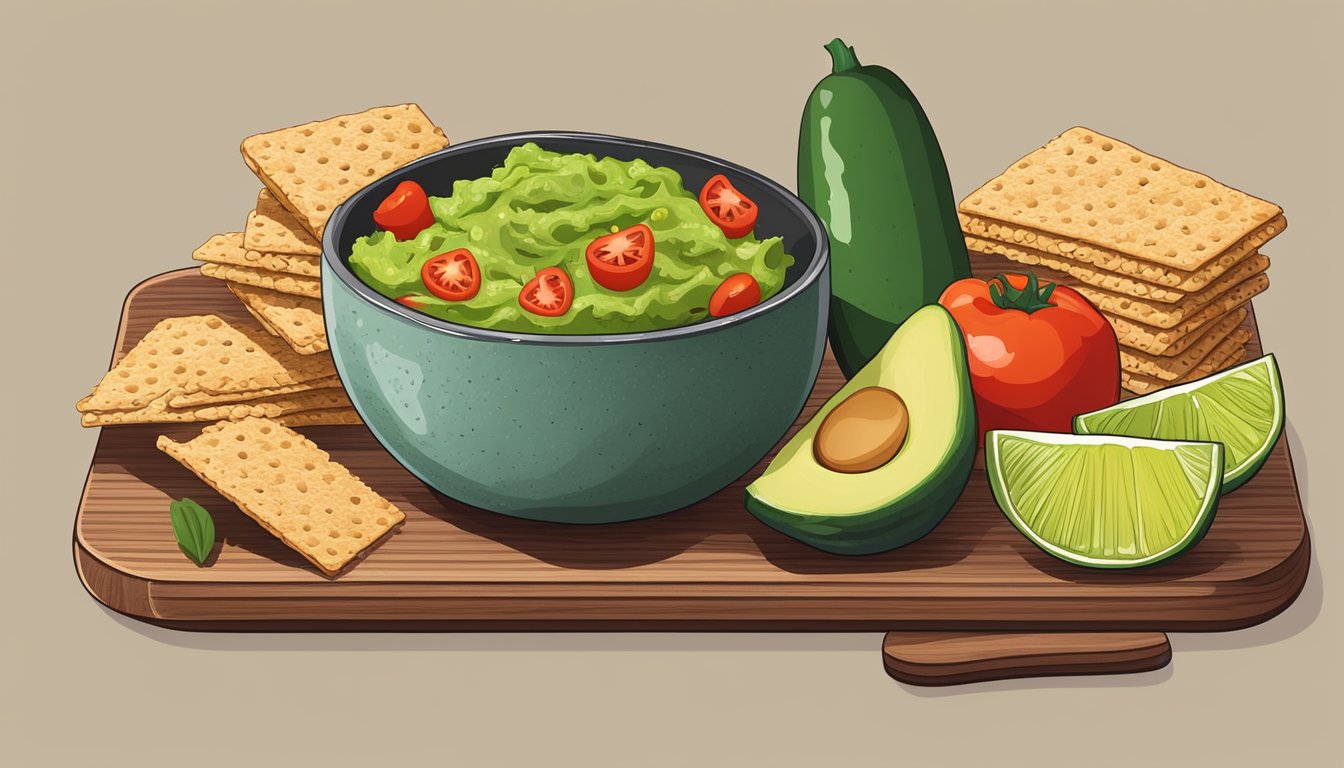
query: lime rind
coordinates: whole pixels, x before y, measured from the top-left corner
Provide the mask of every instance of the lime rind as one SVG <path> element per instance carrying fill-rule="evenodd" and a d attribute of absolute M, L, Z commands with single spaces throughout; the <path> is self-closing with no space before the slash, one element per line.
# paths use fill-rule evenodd
<path fill-rule="evenodd" d="M 1216 513 L 1222 478 L 1223 447 L 1218 443 L 1156 440 L 1121 436 L 1076 435 L 1002 430 L 988 432 L 986 440 L 986 469 L 993 495 L 1008 520 L 1040 549 L 1066 562 L 1089 567 L 1115 569 L 1144 567 L 1167 561 L 1194 546 L 1206 533 Z M 1029 503 L 1036 513 L 1025 512 L 1015 499 L 1010 476 L 1027 474 L 1033 487 L 1042 476 L 1054 479 L 1044 490 L 1047 494 L 1063 480 L 1068 495 L 1055 499 L 1054 516 L 1034 497 Z M 1099 556 L 1063 545 L 1058 540 L 1076 539 L 1083 532 L 1095 547 L 1110 533 L 1111 543 L 1135 549 L 1135 556 Z M 1145 499 L 1140 484 L 1157 485 L 1155 496 L 1164 499 L 1179 498 L 1183 493 L 1198 498 L 1198 505 L 1186 514 L 1162 515 L 1158 498 Z M 1041 448 L 1034 456 L 1002 449 L 1012 441 L 1029 442 Z M 1139 543 L 1160 538 L 1171 540 L 1156 550 L 1138 553 Z M 1106 507 L 1107 502 L 1134 510 L 1128 520 Z M 1092 504 L 1092 512 L 1082 515 L 1078 503 Z M 1183 530 L 1173 529 L 1174 518 L 1185 520 Z M 1154 456 L 1170 456 L 1175 461 L 1153 462 Z M 1144 504 L 1156 505 L 1154 514 L 1145 514 Z M 1114 482 L 1116 473 L 1126 477 L 1121 483 Z M 1150 453 L 1145 457 L 1135 457 L 1135 451 Z M 1138 469 L 1148 470 L 1141 481 Z M 1120 450 L 1105 451 L 1106 445 Z"/>
<path fill-rule="evenodd" d="M 1283 430 L 1285 406 L 1281 377 L 1273 353 L 1189 383 L 1171 387 L 1103 409 L 1076 416 L 1072 423 L 1076 434 L 1108 434 L 1164 439 L 1210 441 L 1224 444 L 1228 463 L 1223 472 L 1222 494 L 1229 493 L 1249 480 L 1262 466 Z"/>

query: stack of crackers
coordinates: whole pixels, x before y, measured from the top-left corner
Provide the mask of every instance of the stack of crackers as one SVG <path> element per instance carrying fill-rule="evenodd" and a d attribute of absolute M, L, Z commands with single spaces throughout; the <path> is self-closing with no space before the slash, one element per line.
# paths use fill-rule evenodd
<path fill-rule="evenodd" d="M 1071 129 L 1025 157 L 967 197 L 958 208 L 965 242 L 980 264 L 1010 272 L 1026 264 L 1041 278 L 1072 286 L 1090 300 L 1112 324 L 1120 344 L 1122 388 L 1137 395 L 1206 376 L 1242 361 L 1250 333 L 1244 326 L 1249 299 L 1267 289 L 1269 260 L 1259 249 L 1287 226 L 1281 208 L 1089 129 L 1080 127 Z"/>
<path fill-rule="evenodd" d="M 448 144 L 444 135 L 415 104 L 379 108 L 250 137 L 242 143 L 243 157 L 264 185 L 242 231 L 213 236 L 194 253 L 204 275 L 223 280 L 255 320 L 232 320 L 213 315 L 165 318 L 107 373 L 91 395 L 76 404 L 85 426 L 271 418 L 281 425 L 355 424 L 360 422 L 337 377 L 323 324 L 320 284 L 321 235 L 332 212 L 353 193 L 407 163 Z"/>
<path fill-rule="evenodd" d="M 244 231 L 215 235 L 193 253 L 193 258 L 204 263 L 201 273 L 224 281 L 247 309 L 270 332 L 287 342 L 298 354 L 313 355 L 328 350 L 322 315 L 319 270 L 322 234 L 333 211 L 357 191 L 385 175 L 448 144 L 446 136 L 416 104 L 403 104 L 342 116 L 249 137 L 240 146 L 247 165 L 263 183 L 254 210 L 248 214 Z"/>

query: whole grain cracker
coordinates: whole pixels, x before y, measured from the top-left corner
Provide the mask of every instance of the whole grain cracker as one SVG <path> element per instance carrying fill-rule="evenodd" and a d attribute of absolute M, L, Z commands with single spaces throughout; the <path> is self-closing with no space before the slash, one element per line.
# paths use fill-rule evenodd
<path fill-rule="evenodd" d="M 230 282 L 227 286 L 252 314 L 273 333 L 291 345 L 294 350 L 301 354 L 314 354 L 328 350 L 321 301 Z"/>
<path fill-rule="evenodd" d="M 243 233 L 226 233 L 213 236 L 192 254 L 193 259 L 207 263 L 232 265 L 296 276 L 316 278 L 320 273 L 320 257 L 283 254 L 266 253 L 245 249 Z"/>
<path fill-rule="evenodd" d="M 168 400 L 168 406 L 176 409 L 225 404 L 246 403 L 253 400 L 281 395 L 297 394 L 315 390 L 338 388 L 342 386 L 338 376 L 334 375 L 295 384 L 244 391 L 233 391 L 221 394 L 204 391 L 171 394 Z"/>
<path fill-rule="evenodd" d="M 338 408 L 334 409 L 314 409 L 294 412 L 275 417 L 275 422 L 292 427 L 303 427 L 327 425 L 359 425 L 363 423 L 355 409 L 351 408 Z"/>
<path fill-rule="evenodd" d="M 272 419 L 250 418 L 234 422 L 223 422 L 205 428 L 200 435 L 182 444 L 160 435 L 156 447 L 182 464 L 292 549 L 302 555 L 328 577 L 335 577 L 405 522 L 405 514 L 308 439 Z"/>
<path fill-rule="evenodd" d="M 1121 369 L 1129 373 L 1165 382 L 1174 382 L 1186 377 L 1222 345 L 1239 346 L 1244 345 L 1251 337 L 1250 331 L 1243 328 L 1233 328 L 1232 331 L 1218 339 L 1211 347 L 1204 345 L 1193 347 L 1181 355 L 1170 358 L 1148 355 L 1121 348 Z M 1211 333 L 1208 338 L 1214 338 L 1219 334 Z M 1198 355 L 1199 351 L 1204 351 L 1203 356 Z"/>
<path fill-rule="evenodd" d="M 1206 359 L 1185 375 L 1173 381 L 1166 381 L 1121 370 L 1121 385 L 1123 389 L 1134 394 L 1142 395 L 1170 386 L 1191 382 L 1226 369 L 1242 361 L 1246 355 L 1246 349 L 1243 343 L 1232 343 L 1230 338 L 1216 347 Z M 1249 338 L 1249 331 L 1244 337 Z"/>
<path fill-rule="evenodd" d="M 414 160 L 443 148 L 449 143 L 444 134 L 415 103 L 378 108 L 247 137 L 240 147 L 247 165 L 306 230 L 320 238 L 327 221 L 336 208 L 358 190 Z"/>
<path fill-rule="evenodd" d="M 1154 285 L 1184 293 L 1201 291 L 1212 281 L 1253 253 L 1286 227 L 1286 220 L 1280 217 L 1269 223 L 1266 227 L 1194 271 L 1176 270 L 1132 259 L 1089 244 L 1058 240 L 1047 234 L 1021 229 L 959 213 L 959 219 L 964 234 L 985 240 L 995 245 L 993 251 L 1027 264 L 1043 264 L 1053 269 L 1086 274 L 1086 270 L 1136 281 L 1135 294 L 1142 295 L 1143 286 Z M 1101 278 L 1086 281 L 1094 285 Z"/>
<path fill-rule="evenodd" d="M 1207 325 L 1242 305 L 1251 298 L 1267 289 L 1269 282 L 1265 274 L 1255 276 L 1230 290 L 1190 315 L 1178 324 L 1169 328 L 1158 328 L 1110 313 L 1103 313 L 1114 329 L 1121 346 L 1126 346 L 1155 355 L 1170 356 L 1176 352 L 1167 353 L 1167 349 L 1183 337 L 1196 333 Z"/>
<path fill-rule="evenodd" d="M 1228 187 L 1207 176 L 1176 165 L 1084 127 L 1074 127 L 1023 158 L 970 195 L 958 207 L 964 213 L 1014 227 L 1053 235 L 1060 241 L 1092 245 L 1116 254 L 1178 270 L 1195 270 L 1258 233 L 1273 236 L 1266 229 L 1283 214 L 1276 205 Z"/>
<path fill-rule="evenodd" d="M 245 228 L 245 247 L 259 252 L 314 256 L 320 256 L 321 248 L 319 241 L 310 233 L 306 231 L 294 216 L 279 203 L 269 190 L 263 188 L 259 193 L 255 209 L 248 215 Z"/>
<path fill-rule="evenodd" d="M 1175 327 L 1214 304 L 1241 303 L 1267 289 L 1269 282 L 1264 272 L 1269 266 L 1268 258 L 1260 256 L 1225 274 L 1203 291 L 1190 294 L 1181 302 L 1174 304 L 1154 303 L 1086 286 L 1074 287 L 1104 314 L 1121 317 L 1155 328 L 1167 329 Z"/>
<path fill-rule="evenodd" d="M 213 314 L 163 319 L 108 371 L 90 395 L 76 405 L 81 412 L 141 409 L 164 395 L 204 393 L 231 395 L 306 383 L 337 376 L 330 356 L 305 356 L 295 353 L 286 343 L 270 335 L 253 320 L 225 320 Z"/>
<path fill-rule="evenodd" d="M 141 409 L 83 413 L 81 419 L 82 425 L 87 427 L 154 423 L 212 422 L 222 420 L 235 420 L 251 417 L 277 417 L 303 411 L 342 409 L 353 411 L 353 407 L 342 388 L 326 388 L 297 393 L 256 398 L 243 402 L 174 408 L 169 404 L 170 396 L 164 395 Z"/>
<path fill-rule="evenodd" d="M 320 282 L 317 278 L 303 277 L 230 264 L 204 263 L 201 268 L 201 273 L 209 277 L 316 299 L 320 299 Z"/>

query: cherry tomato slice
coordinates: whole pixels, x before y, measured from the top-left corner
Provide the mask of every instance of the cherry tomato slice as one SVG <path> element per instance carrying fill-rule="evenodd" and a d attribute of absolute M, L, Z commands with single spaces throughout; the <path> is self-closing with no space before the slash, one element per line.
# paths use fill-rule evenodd
<path fill-rule="evenodd" d="M 380 227 L 392 233 L 398 241 L 409 240 L 434 223 L 433 215 L 424 189 L 414 181 L 407 180 L 398 185 L 388 197 L 383 200 L 373 214 L 374 221 Z"/>
<path fill-rule="evenodd" d="M 481 282 L 478 264 L 468 249 L 457 249 L 433 257 L 424 264 L 421 271 L 422 281 L 429 291 L 440 298 L 452 301 L 465 301 L 474 297 L 479 291 Z"/>
<path fill-rule="evenodd" d="M 589 244 L 586 251 L 587 266 L 594 281 L 603 287 L 615 291 L 628 291 L 642 284 L 650 275 L 653 263 L 655 247 L 653 234 L 649 227 L 641 223 L 596 239 Z"/>
<path fill-rule="evenodd" d="M 721 229 L 728 238 L 736 239 L 749 234 L 754 228 L 757 218 L 757 205 L 735 188 L 724 175 L 718 174 L 711 178 L 700 191 L 699 200 L 701 206 L 712 222 Z"/>
<path fill-rule="evenodd" d="M 559 267 L 549 267 L 539 271 L 534 278 L 525 285 L 519 295 L 519 303 L 524 309 L 535 314 L 550 317 L 561 316 L 568 311 L 573 301 L 573 284 L 567 273 Z"/>
<path fill-rule="evenodd" d="M 721 317 L 737 313 L 761 302 L 761 292 L 758 282 L 748 273 L 737 273 L 726 278 L 714 292 L 709 303 L 709 314 L 714 317 Z"/>

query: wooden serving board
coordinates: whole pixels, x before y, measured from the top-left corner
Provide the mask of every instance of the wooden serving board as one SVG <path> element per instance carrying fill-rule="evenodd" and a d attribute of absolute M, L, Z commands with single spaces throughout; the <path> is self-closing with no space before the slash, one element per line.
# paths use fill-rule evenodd
<path fill-rule="evenodd" d="M 890 553 L 861 557 L 830 556 L 792 540 L 756 521 L 742 506 L 743 488 L 764 469 L 769 456 L 737 483 L 699 504 L 658 518 L 603 526 L 571 526 L 518 520 L 467 507 L 432 491 L 397 464 L 363 427 L 318 427 L 301 430 L 408 514 L 405 527 L 348 574 L 330 581 L 153 445 L 158 434 L 189 440 L 203 425 L 113 426 L 102 430 L 74 525 L 74 554 L 80 576 L 92 596 L 116 611 L 162 626 L 202 630 L 905 630 L 889 638 L 888 669 L 913 630 L 936 631 L 942 652 L 912 651 L 912 663 L 926 665 L 913 681 L 964 681 L 966 669 L 937 672 L 949 644 L 972 633 L 1106 632 L 1098 644 L 1149 666 L 1162 655 L 1153 639 L 1133 632 L 1230 630 L 1263 622 L 1289 605 L 1304 584 L 1309 560 L 1308 538 L 1288 450 L 1282 438 L 1256 478 L 1222 500 L 1210 533 L 1194 550 L 1171 563 L 1139 571 L 1097 571 L 1066 564 L 1043 553 L 1017 532 L 994 505 L 980 460 L 961 499 L 942 524 L 924 539 Z M 163 317 L 207 312 L 243 319 L 247 313 L 220 282 L 186 269 L 153 278 L 136 287 L 126 301 L 113 359 L 118 359 Z M 200 568 L 178 551 L 169 522 L 169 499 L 191 496 L 212 512 L 222 544 Z M 802 424 L 843 382 L 829 355 L 798 423 Z M 985 669 L 986 647 L 980 642 L 969 654 Z"/>

